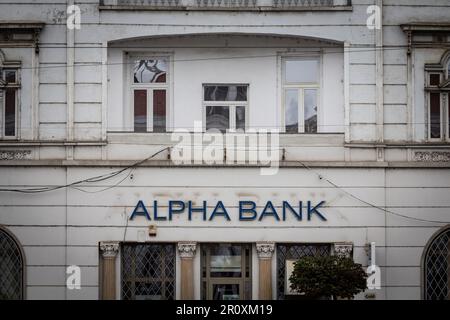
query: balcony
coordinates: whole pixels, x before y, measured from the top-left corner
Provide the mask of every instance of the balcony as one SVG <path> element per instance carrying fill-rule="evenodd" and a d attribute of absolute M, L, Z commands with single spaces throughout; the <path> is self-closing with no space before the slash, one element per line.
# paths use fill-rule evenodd
<path fill-rule="evenodd" d="M 180 11 L 216 11 L 220 10 L 241 11 L 310 11 L 351 10 L 351 0 L 100 0 L 100 10 L 157 10 Z"/>

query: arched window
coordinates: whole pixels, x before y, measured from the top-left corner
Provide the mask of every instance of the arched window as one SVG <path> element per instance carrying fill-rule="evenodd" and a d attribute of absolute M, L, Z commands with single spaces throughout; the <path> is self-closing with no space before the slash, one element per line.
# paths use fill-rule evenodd
<path fill-rule="evenodd" d="M 450 227 L 448 227 L 434 236 L 426 249 L 423 262 L 424 278 L 424 300 L 450 300 Z"/>
<path fill-rule="evenodd" d="M 0 227 L 0 300 L 16 300 L 23 299 L 23 283 L 24 285 L 23 277 L 24 261 L 21 249 L 18 243 L 11 234 Z"/>
<path fill-rule="evenodd" d="M 450 58 L 449 61 L 447 63 L 447 79 L 450 79 Z"/>

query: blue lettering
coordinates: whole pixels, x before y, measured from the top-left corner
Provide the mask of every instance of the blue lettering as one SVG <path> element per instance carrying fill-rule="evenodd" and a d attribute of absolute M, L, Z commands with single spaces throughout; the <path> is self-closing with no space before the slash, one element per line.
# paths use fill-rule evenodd
<path fill-rule="evenodd" d="M 316 213 L 322 221 L 327 221 L 327 220 L 318 210 L 318 209 L 323 203 L 324 205 L 325 201 L 322 201 L 314 207 L 311 208 L 311 201 L 309 201 L 307 202 L 308 216 L 308 221 L 310 221 L 313 213 Z"/>
<path fill-rule="evenodd" d="M 247 220 L 248 221 L 255 220 L 257 216 L 257 213 L 255 209 L 256 207 L 256 203 L 252 201 L 240 201 L 239 204 L 239 220 L 243 221 Z M 245 213 L 252 213 L 252 215 L 250 216 L 246 215 L 245 217 L 244 214 Z M 243 207 L 248 205 L 252 206 L 250 207 L 252 208 L 245 208 Z"/>
<path fill-rule="evenodd" d="M 302 201 L 299 202 L 299 210 L 297 213 L 293 208 L 287 201 L 283 201 L 283 221 L 286 221 L 286 213 L 287 209 L 289 209 L 297 219 L 297 220 L 302 221 L 302 212 L 303 208 Z"/>
<path fill-rule="evenodd" d="M 167 217 L 158 216 L 158 207 L 157 202 L 155 199 L 153 206 L 154 220 L 157 221 L 163 221 L 167 220 Z"/>
<path fill-rule="evenodd" d="M 267 201 L 266 205 L 263 210 L 259 219 L 259 221 L 263 221 L 262 220 L 266 215 L 269 216 L 274 216 L 277 221 L 281 220 L 280 219 L 271 201 Z"/>
<path fill-rule="evenodd" d="M 200 208 L 193 208 L 192 205 L 192 201 L 189 201 L 188 204 L 188 218 L 190 222 L 192 219 L 192 213 L 195 212 L 202 212 L 203 214 L 203 221 L 206 221 L 207 209 L 207 202 L 205 201 L 203 201 L 203 206 Z"/>
<path fill-rule="evenodd" d="M 226 209 L 223 204 L 222 201 L 218 201 L 218 202 L 211 215 L 209 219 L 210 221 L 213 220 L 216 215 L 221 215 L 225 216 L 225 218 L 229 221 L 231 220 L 228 214 Z M 218 210 L 222 210 L 220 211 L 218 213 Z"/>
<path fill-rule="evenodd" d="M 132 220 L 136 217 L 134 216 L 144 216 L 148 219 L 146 220 L 151 220 L 151 219 L 147 210 L 144 204 L 140 199 L 130 217 L 130 220 Z"/>
<path fill-rule="evenodd" d="M 169 220 L 173 220 L 172 219 L 174 212 L 175 214 L 182 213 L 185 209 L 185 203 L 182 201 L 171 201 L 173 200 L 169 201 Z M 174 207 L 178 206 L 179 207 L 178 209 L 174 208 Z"/>

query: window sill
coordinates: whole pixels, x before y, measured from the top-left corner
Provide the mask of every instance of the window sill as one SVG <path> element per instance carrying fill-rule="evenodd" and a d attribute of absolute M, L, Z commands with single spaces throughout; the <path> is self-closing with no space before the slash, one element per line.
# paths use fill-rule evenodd
<path fill-rule="evenodd" d="M 285 146 L 303 146 L 307 145 L 322 146 L 344 146 L 344 133 L 328 133 L 308 134 L 298 133 L 300 134 L 280 133 L 280 145 Z M 178 140 L 171 141 L 172 132 L 164 133 L 154 133 L 150 132 L 144 133 L 122 132 L 108 132 L 108 136 L 107 140 L 109 144 L 131 144 L 154 145 L 165 145 L 169 146 L 177 143 Z"/>

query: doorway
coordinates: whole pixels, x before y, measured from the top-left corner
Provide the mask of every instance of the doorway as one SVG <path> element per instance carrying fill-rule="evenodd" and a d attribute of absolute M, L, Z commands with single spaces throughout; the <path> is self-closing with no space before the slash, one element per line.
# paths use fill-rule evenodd
<path fill-rule="evenodd" d="M 251 299 L 251 291 L 252 287 L 251 280 L 251 244 L 216 243 L 214 244 L 203 244 L 201 247 L 202 293 L 202 299 L 207 300 L 246 300 Z"/>

